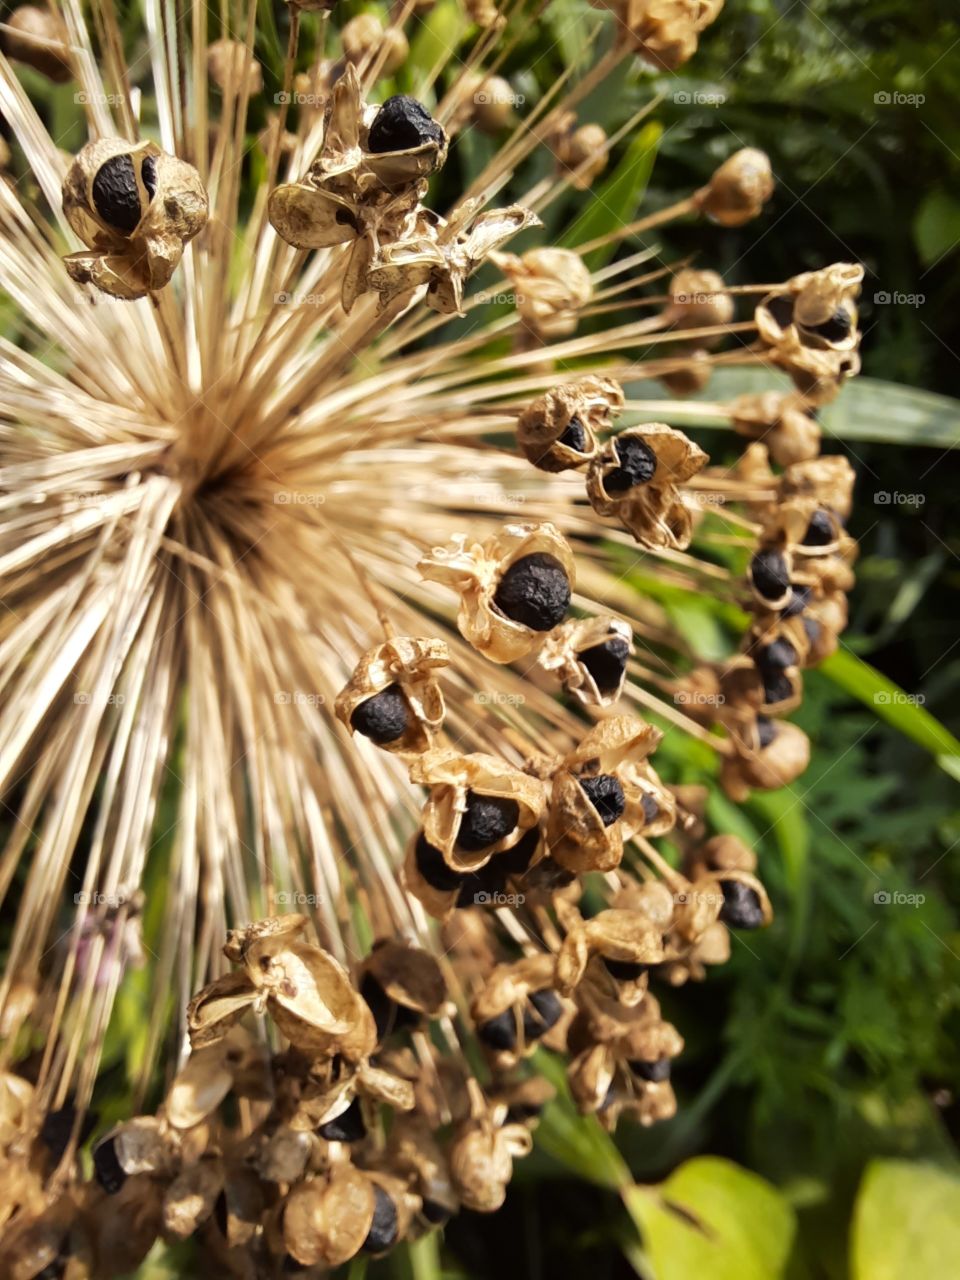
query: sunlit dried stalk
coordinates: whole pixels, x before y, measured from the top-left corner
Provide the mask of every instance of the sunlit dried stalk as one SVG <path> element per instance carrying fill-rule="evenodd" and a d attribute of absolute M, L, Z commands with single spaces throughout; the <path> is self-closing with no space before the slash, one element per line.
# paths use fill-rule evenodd
<path fill-rule="evenodd" d="M 66 0 L 62 27 L 5 48 L 43 72 L 74 78 L 92 142 L 69 167 L 8 60 L 0 55 L 0 109 L 16 137 L 17 181 L 0 181 L 0 278 L 20 317 L 19 342 L 0 337 L 1 788 L 7 838 L 0 860 L 0 900 L 14 908 L 0 998 L 0 1147 L 5 1154 L 0 1219 L 25 1280 L 62 1256 L 83 1276 L 132 1268 L 158 1235 L 193 1235 L 235 1275 L 329 1266 L 427 1229 L 462 1205 L 495 1210 L 547 1092 L 524 1064 L 538 1042 L 569 1055 L 573 1098 L 611 1128 L 623 1110 L 650 1124 L 675 1109 L 668 1068 L 683 1046 L 649 989 L 651 973 L 677 986 L 727 957 L 727 927 L 759 928 L 771 915 L 752 853 L 728 837 L 708 838 L 700 795 L 666 785 L 654 768 L 660 734 L 639 712 L 712 747 L 729 794 L 790 783 L 805 766 L 810 744 L 784 716 L 802 697 L 801 669 L 828 654 L 843 626 L 855 548 L 843 528 L 853 480 L 843 460 L 820 457 L 815 411 L 857 367 L 856 268 L 843 264 L 757 290 L 757 310 L 735 318 L 740 296 L 712 272 L 650 265 L 652 249 L 625 254 L 603 269 L 539 240 L 536 216 L 570 189 L 587 190 L 617 141 L 576 114 L 588 91 L 633 51 L 671 68 L 691 55 L 718 2 L 617 5 L 619 40 L 579 81 L 559 84 L 528 112 L 492 114 L 489 86 L 511 37 L 494 8 L 469 5 L 477 39 L 462 74 L 434 67 L 405 102 L 383 102 L 379 81 L 406 58 L 406 4 L 387 27 L 355 18 L 336 34 L 321 3 L 293 7 L 280 107 L 262 141 L 268 179 L 239 214 L 246 110 L 263 81 L 253 55 L 256 6 L 237 16 L 231 39 L 210 39 L 205 5 L 175 31 L 167 6 L 146 5 L 155 120 L 140 122 L 112 0 L 97 3 L 89 28 L 78 0 Z M 653 378 L 690 390 L 721 365 L 763 363 L 789 372 L 796 390 L 718 406 L 749 444 L 735 468 L 719 468 L 671 422 L 672 399 L 656 404 L 662 423 L 633 424 L 625 384 Z M 139 1017 L 130 1104 L 140 1110 L 162 1073 L 169 1088 L 161 1110 L 96 1138 L 97 1184 L 80 1186 L 75 1156 L 103 1065 L 116 1065 L 118 994 Z M 664 583 L 743 605 L 754 620 L 733 660 L 700 665 L 663 607 L 630 586 L 636 568 Z M 602 237 L 605 246 L 692 212 L 735 226 L 759 214 L 773 187 L 765 156 L 739 151 L 690 199 Z M 442 218 L 428 206 L 427 181 L 471 124 L 510 131 L 487 168 Z M 296 75 L 300 23 L 317 23 L 334 58 Z M 555 173 L 526 190 L 524 163 L 543 144 L 557 147 Z M 669 832 L 684 854 L 673 868 L 651 842 Z M 482 319 L 489 298 L 509 289 L 516 305 Z M 733 547 L 750 566 L 743 579 L 716 552 Z M 396 1110 L 386 1145 L 374 1104 Z M 478 1076 L 462 1052 L 469 1041 L 487 1058 Z M 207 117 L 207 69 L 217 86 L 217 119 Z M 229 1094 L 240 1100 L 234 1123 L 216 1110 Z M 589 873 L 594 908 L 579 901 Z"/>

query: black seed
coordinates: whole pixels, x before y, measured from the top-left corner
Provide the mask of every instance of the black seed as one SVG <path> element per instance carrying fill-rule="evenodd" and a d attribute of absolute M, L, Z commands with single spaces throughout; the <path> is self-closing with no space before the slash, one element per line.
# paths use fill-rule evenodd
<path fill-rule="evenodd" d="M 155 197 L 157 188 L 157 182 L 156 159 L 154 156 L 147 156 L 144 160 L 141 169 L 141 178 L 151 200 Z"/>
<path fill-rule="evenodd" d="M 776 324 L 782 329 L 786 329 L 793 321 L 794 301 L 789 295 L 779 295 L 768 302 L 766 308 L 773 318 Z"/>
<path fill-rule="evenodd" d="M 531 861 L 540 843 L 540 827 L 534 826 L 525 833 L 517 844 L 510 849 L 496 856 L 488 866 L 496 864 L 504 875 L 521 876 L 528 870 Z"/>
<path fill-rule="evenodd" d="M 586 446 L 586 433 L 582 422 L 578 416 L 574 415 L 570 420 L 566 428 L 558 438 L 558 442 L 577 452 L 584 453 Z"/>
<path fill-rule="evenodd" d="M 499 865 L 502 859 L 498 856 L 474 873 L 469 873 L 462 877 L 460 890 L 456 903 L 457 908 L 465 908 L 482 905 L 496 895 L 504 892 L 506 881 L 506 871 Z"/>
<path fill-rule="evenodd" d="M 538 1117 L 542 1111 L 542 1105 L 523 1103 L 509 1105 L 507 1114 L 508 1120 L 514 1123 L 522 1123 Z"/>
<path fill-rule="evenodd" d="M 634 1074 L 649 1082 L 661 1082 L 669 1079 L 671 1074 L 671 1061 L 668 1057 L 656 1061 L 630 1060 L 629 1065 Z"/>
<path fill-rule="evenodd" d="M 375 1204 L 373 1220 L 368 1234 L 362 1246 L 363 1251 L 373 1253 L 383 1252 L 395 1245 L 398 1235 L 398 1221 L 396 1207 L 391 1197 L 378 1185 L 374 1184 Z"/>
<path fill-rule="evenodd" d="M 648 967 L 644 963 L 614 960 L 606 957 L 601 957 L 606 968 L 612 977 L 619 981 L 634 981 L 641 977 Z"/>
<path fill-rule="evenodd" d="M 775 721 L 765 716 L 757 716 L 756 722 L 757 726 L 759 746 L 763 749 L 769 746 L 775 739 L 777 732 L 777 726 Z"/>
<path fill-rule="evenodd" d="M 720 913 L 720 919 L 732 928 L 751 930 L 760 927 L 764 922 L 764 916 L 758 893 L 752 888 L 738 880 L 724 880 L 719 883 L 724 897 L 724 903 Z"/>
<path fill-rule="evenodd" d="M 851 316 L 845 307 L 840 306 L 826 322 L 812 327 L 814 331 L 829 342 L 841 342 L 848 336 L 851 325 Z"/>
<path fill-rule="evenodd" d="M 600 816 L 604 827 L 609 827 L 622 816 L 625 808 L 625 798 L 621 784 L 615 776 L 603 774 L 596 777 L 580 779 L 580 784 Z"/>
<path fill-rule="evenodd" d="M 809 601 L 811 593 L 810 588 L 792 584 L 792 594 L 787 604 L 781 611 L 781 616 L 787 618 L 799 615 Z"/>
<path fill-rule="evenodd" d="M 598 645 L 582 651 L 579 655 L 579 661 L 587 670 L 593 679 L 601 695 L 606 696 L 615 692 L 619 687 L 629 654 L 629 643 L 621 637 L 614 637 Z"/>
<path fill-rule="evenodd" d="M 132 158 L 127 154 L 121 154 L 105 161 L 98 171 L 93 181 L 92 192 L 94 205 L 101 218 L 111 227 L 128 234 L 133 232 L 141 219 L 141 203 Z"/>
<path fill-rule="evenodd" d="M 438 1225 L 448 1221 L 451 1215 L 449 1209 L 441 1204 L 427 1199 L 423 1199 L 421 1211 L 425 1219 L 432 1224 Z"/>
<path fill-rule="evenodd" d="M 72 1102 L 67 1102 L 63 1107 L 47 1113 L 43 1121 L 39 1134 L 40 1139 L 48 1149 L 54 1161 L 58 1163 L 66 1150 L 76 1118 L 76 1108 Z M 85 1115 L 78 1137 L 78 1147 L 84 1144 L 97 1123 L 97 1112 L 89 1112 Z"/>
<path fill-rule="evenodd" d="M 317 1131 L 321 1137 L 330 1142 L 345 1142 L 349 1143 L 359 1141 L 365 1137 L 367 1132 L 364 1122 L 359 1098 L 354 1098 L 347 1110 L 331 1120 L 320 1125 Z"/>
<path fill-rule="evenodd" d="M 226 1238 L 228 1231 L 228 1207 L 225 1192 L 221 1191 L 217 1198 L 214 1208 L 214 1219 L 221 1234 Z"/>
<path fill-rule="evenodd" d="M 495 1017 L 476 1026 L 479 1039 L 490 1048 L 498 1050 L 513 1050 L 516 1045 L 517 1030 L 516 1025 L 516 1019 L 513 1009 L 509 1008 Z"/>
<path fill-rule="evenodd" d="M 825 546 L 834 541 L 835 536 L 833 522 L 828 512 L 824 510 L 818 510 L 813 513 L 802 541 L 803 546 Z"/>
<path fill-rule="evenodd" d="M 407 729 L 410 717 L 409 708 L 404 694 L 399 684 L 393 683 L 358 706 L 351 715 L 351 724 L 353 728 L 379 745 L 387 744 L 401 738 Z"/>
<path fill-rule="evenodd" d="M 383 1040 L 393 1028 L 395 1018 L 396 1006 L 372 973 L 367 972 L 361 981 L 360 994 L 369 1007 L 374 1017 L 377 1033 L 378 1041 Z"/>
<path fill-rule="evenodd" d="M 797 662 L 797 654 L 795 648 L 788 640 L 781 638 L 758 650 L 756 657 L 756 664 L 763 673 L 783 671 Z"/>
<path fill-rule="evenodd" d="M 285 1274 L 305 1271 L 309 1269 L 306 1265 L 301 1263 L 288 1253 L 284 1258 L 282 1265 L 282 1269 Z"/>
<path fill-rule="evenodd" d="M 415 847 L 415 861 L 418 872 L 431 887 L 443 892 L 449 892 L 459 887 L 463 878 L 452 870 L 444 860 L 442 852 L 430 844 L 426 839 L 425 834 L 421 831 Z"/>
<path fill-rule="evenodd" d="M 815 644 L 819 638 L 821 631 L 821 624 L 815 619 L 804 615 L 802 621 L 802 625 L 808 639 L 811 644 Z"/>
<path fill-rule="evenodd" d="M 523 1015 L 524 1036 L 528 1042 L 541 1037 L 556 1024 L 563 1012 L 563 1007 L 555 991 L 550 988 L 530 993 Z"/>
<path fill-rule="evenodd" d="M 39 1272 L 34 1275 L 33 1280 L 62 1280 L 66 1273 L 66 1269 L 70 1259 L 59 1256 Z"/>
<path fill-rule="evenodd" d="M 431 116 L 421 103 L 407 95 L 394 95 L 383 103 L 369 130 L 368 141 L 368 152 L 384 153 L 409 150 L 430 142 L 442 145 L 445 136 L 442 128 Z"/>
<path fill-rule="evenodd" d="M 108 1194 L 115 1194 L 120 1191 L 127 1177 L 118 1160 L 115 1149 L 115 1143 L 112 1138 L 97 1146 L 93 1153 L 93 1160 L 96 1178 L 99 1183 Z"/>
<path fill-rule="evenodd" d="M 645 825 L 648 825 L 655 821 L 661 811 L 657 799 L 648 793 L 644 792 L 641 797 L 641 804 L 644 817 Z"/>
<path fill-rule="evenodd" d="M 764 705 L 773 705 L 788 700 L 793 694 L 794 690 L 791 681 L 784 673 L 776 672 L 764 672 L 762 676 L 764 700 Z"/>
<path fill-rule="evenodd" d="M 767 549 L 756 552 L 751 562 L 751 571 L 753 584 L 758 593 L 766 600 L 773 600 L 782 597 L 790 585 L 786 562 L 782 554 L 775 550 Z"/>
<path fill-rule="evenodd" d="M 466 852 L 480 852 L 501 840 L 515 828 L 519 817 L 519 805 L 513 798 L 490 796 L 468 791 L 466 809 L 462 817 L 456 842 L 457 847 Z"/>
<path fill-rule="evenodd" d="M 538 632 L 551 630 L 563 620 L 569 606 L 571 593 L 570 584 L 562 564 L 553 556 L 547 553 L 535 553 L 520 558 L 511 564 L 500 579 L 494 598 L 495 605 L 504 615 Z"/>
<path fill-rule="evenodd" d="M 610 493 L 621 493 L 632 487 L 649 482 L 655 474 L 657 462 L 655 453 L 647 443 L 638 437 L 628 436 L 615 440 L 615 450 L 621 464 L 603 477 L 603 487 Z"/>

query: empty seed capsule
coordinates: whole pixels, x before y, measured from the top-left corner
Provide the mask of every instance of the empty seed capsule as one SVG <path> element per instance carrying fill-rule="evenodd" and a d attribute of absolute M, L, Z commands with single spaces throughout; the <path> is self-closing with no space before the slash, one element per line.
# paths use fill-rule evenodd
<path fill-rule="evenodd" d="M 514 561 L 502 576 L 494 596 L 494 604 L 504 615 L 538 632 L 550 631 L 562 621 L 570 604 L 571 588 L 565 569 L 558 559 L 548 553 L 534 553 Z"/>

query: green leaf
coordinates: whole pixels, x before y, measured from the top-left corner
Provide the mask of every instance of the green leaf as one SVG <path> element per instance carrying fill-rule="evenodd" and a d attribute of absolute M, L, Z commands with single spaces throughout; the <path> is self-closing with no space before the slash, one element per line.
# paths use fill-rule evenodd
<path fill-rule="evenodd" d="M 914 218 L 913 227 L 914 239 L 919 253 L 926 266 L 933 263 L 960 245 L 960 201 L 942 191 L 933 191 L 923 200 Z"/>
<path fill-rule="evenodd" d="M 624 1193 L 625 1202 L 641 1232 L 645 1253 L 651 1260 L 656 1280 L 691 1280 L 696 1276 L 713 1280 L 777 1280 L 785 1275 L 796 1227 L 793 1212 L 781 1194 L 765 1180 L 727 1160 L 714 1157 L 697 1157 L 686 1162 L 657 1187 L 636 1187 Z"/>
<path fill-rule="evenodd" d="M 416 34 L 412 37 L 405 72 L 414 75 L 414 84 L 431 74 L 437 65 L 452 57 L 454 51 L 459 45 L 468 26 L 461 7 L 455 0 L 441 0 L 416 25 Z"/>
<path fill-rule="evenodd" d="M 557 1096 L 545 1109 L 535 1132 L 536 1145 L 557 1161 L 580 1176 L 600 1186 L 619 1189 L 631 1183 L 630 1173 L 613 1139 L 593 1116 L 580 1116 L 570 1097 L 563 1063 L 551 1054 L 539 1049 L 534 1060 L 537 1069 L 557 1089 Z"/>
<path fill-rule="evenodd" d="M 558 241 L 561 247 L 572 248 L 603 236 L 634 219 L 651 174 L 663 128 L 655 122 L 648 122 L 634 137 L 616 170 L 595 192 L 594 197 L 581 216 L 572 223 Z M 610 262 L 619 241 L 612 242 L 585 255 L 584 260 L 592 271 Z"/>
<path fill-rule="evenodd" d="M 836 401 L 821 411 L 821 423 L 825 434 L 839 439 L 946 448 L 960 444 L 960 401 L 947 396 L 871 378 L 859 377 L 847 384 Z M 701 398 L 707 402 L 701 405 L 696 398 L 669 407 L 671 424 L 709 427 L 729 426 L 727 416 L 716 411 L 716 405 L 741 394 L 790 389 L 790 379 L 766 369 L 718 369 Z M 651 399 L 651 409 L 632 410 L 630 421 L 659 421 L 665 411 L 662 399 L 663 392 L 648 381 L 629 385 L 628 392 L 631 400 Z"/>
<path fill-rule="evenodd" d="M 876 715 L 935 756 L 940 767 L 951 776 L 960 780 L 960 743 L 941 722 L 922 706 L 914 695 L 908 695 L 893 682 L 848 650 L 839 650 L 821 664 L 819 670 L 835 684 L 871 708 Z"/>
<path fill-rule="evenodd" d="M 875 1160 L 866 1169 L 855 1208 L 851 1254 L 852 1280 L 900 1280 L 904 1277 L 946 1276 L 955 1273 L 960 1252 L 960 1175 L 934 1165 L 897 1160 Z"/>

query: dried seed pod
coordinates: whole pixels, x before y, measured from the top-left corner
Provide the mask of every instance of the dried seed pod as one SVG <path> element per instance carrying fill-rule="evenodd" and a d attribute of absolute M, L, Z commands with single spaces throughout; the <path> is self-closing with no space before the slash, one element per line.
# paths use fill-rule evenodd
<path fill-rule="evenodd" d="M 461 596 L 457 622 L 461 634 L 473 647 L 495 662 L 508 663 L 526 655 L 539 645 L 542 633 L 561 623 L 566 612 L 575 578 L 574 559 L 567 543 L 551 523 L 508 525 L 483 545 L 475 544 L 467 550 L 465 537 L 460 539 L 450 548 L 436 548 L 418 563 L 423 578 L 450 586 Z"/>
<path fill-rule="evenodd" d="M 769 156 L 756 148 L 744 148 L 733 153 L 713 174 L 709 183 L 695 194 L 694 199 L 700 211 L 722 226 L 735 227 L 742 225 L 758 216 L 774 192 L 774 181 Z"/>
<path fill-rule="evenodd" d="M 646 992 L 648 967 L 662 962 L 664 956 L 660 932 L 647 915 L 638 911 L 611 909 L 599 912 L 596 916 L 569 929 L 556 958 L 556 979 L 558 988 L 563 994 L 572 995 L 585 976 L 591 957 L 599 956 L 608 983 L 615 982 L 619 1000 L 627 1006 L 636 1005 Z"/>
<path fill-rule="evenodd" d="M 341 1163 L 332 1167 L 326 1175 L 314 1177 L 295 1186 L 287 1196 L 283 1213 L 283 1239 L 289 1254 L 303 1266 L 310 1267 L 320 1264 L 333 1268 L 354 1257 L 363 1246 L 374 1220 L 376 1198 L 373 1184 L 365 1174 L 348 1164 Z"/>
<path fill-rule="evenodd" d="M 624 402 L 622 388 L 616 382 L 596 377 L 588 377 L 574 383 L 565 384 L 545 393 L 525 409 L 518 419 L 517 436 L 520 448 L 530 462 L 540 469 L 553 472 L 584 466 L 597 452 L 596 432 L 607 427 Z"/>
<path fill-rule="evenodd" d="M 723 904 L 720 910 L 719 920 L 730 928 L 752 930 L 769 925 L 773 917 L 772 909 L 763 885 L 750 870 L 724 869 L 712 873 L 704 879 L 715 882 L 723 894 Z"/>
<path fill-rule="evenodd" d="M 636 767 L 655 749 L 662 736 L 659 731 L 636 717 L 619 716 L 600 721 L 562 762 L 554 773 L 547 825 L 547 842 L 551 857 L 564 869 L 579 875 L 589 870 L 611 870 L 621 862 L 624 841 L 649 823 Z"/>
<path fill-rule="evenodd" d="M 571 620 L 562 624 L 551 633 L 538 655 L 538 662 L 545 670 L 557 672 L 565 690 L 585 705 L 607 706 L 619 700 L 625 682 L 627 662 L 633 648 L 632 631 L 629 624 L 621 619 L 601 616 L 593 619 Z"/>
<path fill-rule="evenodd" d="M 201 1122 L 214 1111 L 228 1094 L 233 1084 L 234 1075 L 227 1058 L 228 1046 L 224 1039 L 216 1044 L 193 1053 L 172 1084 L 165 1101 L 165 1114 L 170 1124 L 179 1129 L 188 1129 Z"/>
<path fill-rule="evenodd" d="M 263 82 L 261 66 L 244 43 L 227 39 L 220 39 L 207 46 L 207 69 L 209 78 L 222 93 L 229 92 L 237 96 L 252 97 L 262 92 Z"/>
<path fill-rule="evenodd" d="M 428 176 L 442 166 L 446 158 L 448 141 L 444 130 L 419 101 L 407 95 L 390 96 L 379 108 L 369 107 L 364 113 L 361 137 L 365 163 L 383 185 L 393 188 Z"/>
<path fill-rule="evenodd" d="M 784 467 L 817 458 L 820 448 L 821 432 L 817 421 L 806 412 L 804 401 L 796 396 L 774 392 L 740 395 L 730 405 L 731 424 L 736 432 L 750 439 L 763 441 L 775 462 Z"/>
<path fill-rule="evenodd" d="M 716 271 L 686 268 L 673 275 L 670 284 L 670 303 L 664 312 L 664 320 L 673 327 L 683 330 L 727 325 L 733 320 L 735 307 L 732 296 L 726 291 L 722 277 Z"/>
<path fill-rule="evenodd" d="M 731 738 L 737 753 L 725 759 L 721 768 L 721 785 L 728 796 L 739 803 L 747 799 L 751 788 L 774 790 L 793 782 L 809 765 L 810 744 L 806 734 L 793 723 L 758 716 L 755 722 L 735 732 Z"/>
<path fill-rule="evenodd" d="M 423 813 L 423 832 L 430 847 L 440 851 L 452 873 L 478 870 L 494 858 L 514 848 L 529 830 L 539 824 L 545 802 L 543 782 L 496 758 L 480 753 L 462 756 L 449 749 L 436 749 L 414 761 L 410 775 L 411 781 L 430 787 L 430 795 Z"/>
<path fill-rule="evenodd" d="M 1 36 L 3 52 L 12 60 L 30 66 L 55 83 L 63 83 L 72 79 L 74 74 L 72 65 L 68 29 L 59 14 L 43 7 L 26 4 L 14 8 L 5 20 L 7 29 Z"/>
<path fill-rule="evenodd" d="M 71 164 L 63 183 L 63 209 L 69 224 L 91 252 L 68 254 L 64 261 L 71 277 L 79 283 L 90 283 L 114 297 L 131 301 L 168 284 L 187 244 L 205 226 L 208 214 L 207 194 L 195 169 L 185 162 L 164 152 L 154 142 L 132 144 L 115 137 L 87 143 Z"/>
<path fill-rule="evenodd" d="M 377 1028 L 378 1042 L 393 1031 L 418 1026 L 423 1019 L 437 1017 L 446 998 L 446 986 L 437 962 L 429 952 L 387 939 L 379 939 L 364 962 L 360 980 L 361 994 L 373 1013 Z"/>
<path fill-rule="evenodd" d="M 818 503 L 834 512 L 843 520 L 849 517 L 852 507 L 853 488 L 856 476 L 848 459 L 842 455 L 830 455 L 800 462 L 787 467 L 780 481 L 781 498 L 808 497 L 815 499 Z"/>
<path fill-rule="evenodd" d="M 597 177 L 606 169 L 609 159 L 607 134 L 600 124 L 588 123 L 573 129 L 574 121 L 571 117 L 565 130 L 554 137 L 553 146 L 561 172 L 566 171 L 571 186 L 578 190 L 588 190 Z"/>
<path fill-rule="evenodd" d="M 497 965 L 472 1001 L 471 1014 L 480 1041 L 491 1054 L 497 1070 L 509 1069 L 536 1048 L 536 1044 L 561 1018 L 564 1007 L 554 991 L 554 959 L 550 953 L 530 956 L 510 964 Z"/>
<path fill-rule="evenodd" d="M 840 263 L 815 272 L 802 273 L 763 299 L 756 309 L 755 317 L 764 356 L 790 374 L 799 391 L 813 404 L 823 404 L 835 397 L 843 381 L 858 372 L 860 333 L 857 327 L 856 299 L 863 276 L 863 266 Z"/>
<path fill-rule="evenodd" d="M 175 1168 L 177 1157 L 173 1137 L 164 1130 L 160 1121 L 153 1116 L 140 1116 L 117 1126 L 99 1141 L 93 1152 L 94 1171 L 97 1182 L 108 1195 L 116 1195 L 125 1185 L 128 1179 L 142 1174 L 165 1175 L 172 1173 Z"/>
<path fill-rule="evenodd" d="M 610 439 L 590 464 L 587 473 L 587 494 L 593 508 L 601 515 L 616 515 L 642 545 L 685 548 L 692 534 L 692 522 L 689 511 L 682 505 L 677 487 L 701 469 L 707 461 L 707 455 L 682 433 L 664 424 L 655 423 L 626 429 Z"/>
<path fill-rule="evenodd" d="M 674 71 L 693 56 L 697 49 L 699 34 L 718 17 L 724 0 L 591 0 L 598 7 L 613 9 L 618 19 L 618 36 L 625 41 L 646 61 L 660 69 Z"/>
<path fill-rule="evenodd" d="M 473 1117 L 460 1126 L 454 1136 L 450 1150 L 450 1168 L 454 1187 L 463 1206 L 479 1212 L 494 1212 L 502 1206 L 513 1171 L 513 1160 L 528 1155 L 532 1147 L 532 1137 L 524 1125 L 499 1123 L 495 1112 Z M 496 1111 L 506 1111 L 501 1107 Z"/>
<path fill-rule="evenodd" d="M 556 248 L 542 248 L 528 251 L 519 257 L 500 254 L 494 260 L 515 287 L 517 309 L 521 319 L 539 339 L 568 336 L 576 331 L 579 311 L 587 305 L 592 295 L 592 284 L 589 270 L 579 255 L 571 250 Z"/>
<path fill-rule="evenodd" d="M 429 748 L 442 724 L 444 715 L 443 695 L 433 672 L 450 664 L 449 648 L 442 640 L 430 638 L 395 637 L 364 653 L 349 682 L 336 699 L 336 714 L 350 732 L 359 731 L 386 750 L 399 753 L 419 753 Z"/>
<path fill-rule="evenodd" d="M 485 133 L 496 135 L 509 127 L 514 117 L 514 107 L 516 95 L 510 83 L 501 76 L 492 75 L 484 78 L 477 88 L 473 96 L 473 118 L 478 128 Z"/>
<path fill-rule="evenodd" d="M 224 1171 L 222 1163 L 218 1158 L 209 1157 L 189 1166 L 181 1171 L 166 1190 L 163 1203 L 163 1227 L 165 1234 L 179 1240 L 185 1240 L 192 1236 L 211 1215 L 224 1186 Z"/>

